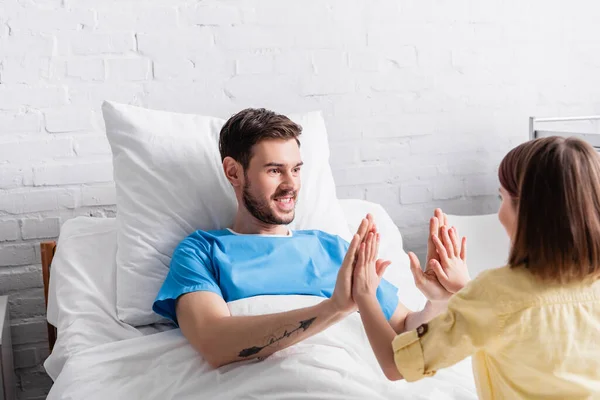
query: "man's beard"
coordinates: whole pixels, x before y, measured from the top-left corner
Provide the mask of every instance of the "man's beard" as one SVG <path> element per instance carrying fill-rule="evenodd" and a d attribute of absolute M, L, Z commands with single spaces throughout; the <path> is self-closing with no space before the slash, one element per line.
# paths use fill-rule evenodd
<path fill-rule="evenodd" d="M 292 222 L 295 216 L 295 210 L 290 213 L 289 216 L 280 217 L 275 214 L 271 208 L 268 200 L 261 200 L 253 197 L 249 190 L 251 186 L 249 181 L 246 176 L 242 197 L 245 207 L 252 216 L 263 223 L 271 225 L 286 225 Z M 282 197 L 287 195 L 293 197 L 296 206 L 296 192 L 292 191 L 277 191 L 273 197 L 273 198 Z"/>

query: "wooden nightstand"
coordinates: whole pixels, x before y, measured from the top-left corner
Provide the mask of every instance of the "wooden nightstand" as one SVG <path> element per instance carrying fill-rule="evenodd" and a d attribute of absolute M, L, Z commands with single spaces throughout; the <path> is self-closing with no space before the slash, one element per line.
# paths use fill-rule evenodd
<path fill-rule="evenodd" d="M 0 400 L 12 400 L 16 399 L 12 348 L 8 304 L 8 296 L 0 296 Z"/>

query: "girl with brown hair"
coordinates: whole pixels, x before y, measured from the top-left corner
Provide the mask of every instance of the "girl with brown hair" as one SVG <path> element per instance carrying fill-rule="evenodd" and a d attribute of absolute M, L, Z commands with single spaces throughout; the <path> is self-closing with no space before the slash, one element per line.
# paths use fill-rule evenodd
<path fill-rule="evenodd" d="M 533 398 L 575 399 L 600 397 L 600 158 L 590 145 L 576 138 L 549 137 L 534 140 L 520 145 L 506 155 L 499 168 L 501 204 L 498 215 L 512 243 L 507 266 L 484 272 L 453 295 L 452 286 L 468 275 L 464 258 L 464 243 L 459 243 L 455 230 L 442 228 L 440 238 L 432 237 L 440 260 L 431 260 L 426 271 L 422 272 L 415 256 L 411 254 L 411 268 L 417 285 L 430 301 L 447 301 L 447 310 L 417 329 L 395 336 L 374 300 L 377 278 L 374 261 L 377 257 L 372 234 L 361 247 L 354 272 L 353 297 L 358 306 L 371 345 L 379 362 L 389 379 L 419 380 L 472 355 L 473 366 L 479 397 L 504 399 Z"/>

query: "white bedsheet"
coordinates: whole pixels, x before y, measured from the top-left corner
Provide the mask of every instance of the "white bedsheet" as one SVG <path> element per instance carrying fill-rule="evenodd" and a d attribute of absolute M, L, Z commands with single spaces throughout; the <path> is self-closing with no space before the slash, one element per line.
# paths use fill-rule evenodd
<path fill-rule="evenodd" d="M 244 361 L 213 370 L 189 344 L 178 329 L 101 345 L 72 355 L 67 361 L 62 372 L 56 381 L 47 399 L 211 399 L 446 399 L 476 399 L 469 359 L 418 383 L 388 382 L 380 371 L 367 340 L 359 315 L 355 313 L 332 327 L 294 346 L 276 353 L 264 361 Z M 254 315 L 284 311 L 316 304 L 324 299 L 310 296 L 261 296 L 229 303 L 232 315 Z"/>

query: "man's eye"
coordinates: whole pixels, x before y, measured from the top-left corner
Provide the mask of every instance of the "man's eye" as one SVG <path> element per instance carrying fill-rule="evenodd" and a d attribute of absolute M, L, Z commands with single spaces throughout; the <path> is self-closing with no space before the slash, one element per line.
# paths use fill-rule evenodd
<path fill-rule="evenodd" d="M 268 171 L 271 173 L 277 173 L 280 171 L 277 169 L 272 169 Z"/>

